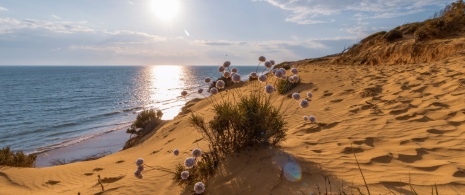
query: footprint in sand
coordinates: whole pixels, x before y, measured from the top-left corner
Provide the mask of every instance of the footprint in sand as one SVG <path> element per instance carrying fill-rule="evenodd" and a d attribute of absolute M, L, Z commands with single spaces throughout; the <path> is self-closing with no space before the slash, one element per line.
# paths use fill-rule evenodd
<path fill-rule="evenodd" d="M 366 137 L 368 138 L 364 138 L 366 139 L 362 141 L 353 141 L 354 144 L 358 145 L 365 144 L 371 147 L 375 147 L 374 144 L 374 138 L 372 137 Z"/>
<path fill-rule="evenodd" d="M 104 169 L 102 168 L 94 168 L 93 171 L 95 172 L 102 171 Z"/>
<path fill-rule="evenodd" d="M 93 173 L 84 173 L 85 176 L 89 176 L 93 175 Z"/>
<path fill-rule="evenodd" d="M 453 174 L 453 177 L 460 177 L 464 178 L 465 176 L 465 170 L 461 169 L 457 169 L 459 170 L 457 171 Z"/>
<path fill-rule="evenodd" d="M 151 155 L 154 154 L 155 154 L 161 151 L 163 148 L 158 149 L 160 150 L 156 150 L 150 153 Z"/>
<path fill-rule="evenodd" d="M 332 95 L 334 94 L 328 91 L 329 90 L 325 90 L 323 93 L 322 97 L 321 95 L 322 98 L 331 96 Z"/>
<path fill-rule="evenodd" d="M 380 163 L 384 163 L 386 164 L 391 162 L 393 158 L 392 155 L 382 155 L 384 156 L 380 156 L 370 159 L 370 162 Z"/>
<path fill-rule="evenodd" d="M 172 139 L 167 141 L 164 145 L 165 145 L 175 140 L 175 138 Z"/>
<path fill-rule="evenodd" d="M 416 161 L 422 160 L 423 155 L 428 154 L 428 152 L 423 148 L 417 148 L 416 151 L 417 154 L 415 155 L 409 155 L 399 154 L 399 157 L 396 159 L 406 163 L 412 163 Z"/>
<path fill-rule="evenodd" d="M 50 185 L 55 185 L 59 183 L 60 183 L 60 181 L 50 180 L 46 182 L 45 183 L 45 184 Z"/>
<path fill-rule="evenodd" d="M 442 130 L 432 129 L 428 129 L 427 132 L 432 134 L 436 134 L 439 135 L 444 134 L 452 130 Z"/>
<path fill-rule="evenodd" d="M 423 117 L 411 120 L 411 121 L 418 122 L 423 122 L 434 121 L 432 119 L 426 116 L 423 116 Z"/>
<path fill-rule="evenodd" d="M 361 148 L 345 147 L 343 151 L 341 153 L 347 154 L 360 153 L 364 152 L 365 151 Z"/>
<path fill-rule="evenodd" d="M 448 109 L 450 106 L 447 104 L 442 103 L 438 102 L 434 102 L 432 103 L 427 107 L 432 106 L 434 106 Z"/>
<path fill-rule="evenodd" d="M 397 115 L 405 113 L 409 111 L 410 107 L 409 105 L 407 108 L 399 109 L 391 110 L 389 113 L 392 115 Z"/>
<path fill-rule="evenodd" d="M 409 114 L 396 117 L 395 119 L 398 120 L 407 120 L 416 116 L 416 113 L 412 113 L 414 114 Z"/>
<path fill-rule="evenodd" d="M 330 100 L 331 103 L 336 103 L 341 102 L 345 99 L 337 99 L 333 100 Z"/>
<path fill-rule="evenodd" d="M 126 176 L 122 175 L 121 176 L 115 177 L 108 177 L 108 178 L 106 177 L 100 180 L 102 183 L 113 183 L 119 180 L 120 180 Z"/>
<path fill-rule="evenodd" d="M 305 129 L 305 132 L 308 133 L 314 133 L 319 132 L 324 129 L 329 129 L 334 127 L 338 125 L 340 123 L 338 122 L 335 122 L 327 124 L 325 123 L 316 123 L 316 125 L 312 125 L 312 127 Z"/>
<path fill-rule="evenodd" d="M 412 138 L 411 140 L 414 142 L 423 142 L 429 137 L 425 137 L 421 138 Z"/>

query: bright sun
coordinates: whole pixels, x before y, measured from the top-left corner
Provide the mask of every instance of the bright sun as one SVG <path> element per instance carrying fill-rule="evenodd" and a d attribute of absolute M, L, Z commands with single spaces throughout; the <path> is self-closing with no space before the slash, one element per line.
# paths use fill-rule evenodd
<path fill-rule="evenodd" d="M 179 10 L 179 1 L 177 0 L 153 0 L 152 3 L 152 9 L 156 16 L 162 20 L 166 21 L 170 21 L 171 19 L 175 17 Z"/>

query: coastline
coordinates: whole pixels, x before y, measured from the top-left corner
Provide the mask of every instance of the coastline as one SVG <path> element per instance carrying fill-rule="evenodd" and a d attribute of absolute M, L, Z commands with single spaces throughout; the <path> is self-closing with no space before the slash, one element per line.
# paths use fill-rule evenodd
<path fill-rule="evenodd" d="M 125 127 L 119 130 L 110 132 L 79 142 L 43 152 L 37 153 L 37 158 L 35 164 L 35 168 L 49 167 L 61 165 L 62 164 L 52 164 L 53 161 L 60 163 L 66 164 L 84 161 L 92 157 L 100 158 L 122 151 L 125 144 L 129 139 L 131 135 L 125 132 L 127 127 Z M 136 145 L 144 142 L 160 128 L 168 122 L 185 114 L 189 108 L 206 97 L 197 97 L 197 96 L 185 102 L 182 107 L 172 107 L 171 109 L 167 109 L 166 112 L 169 116 L 170 119 L 165 120 L 160 126 L 155 127 L 152 131 L 138 141 Z M 178 113 L 175 115 L 172 113 Z"/>
<path fill-rule="evenodd" d="M 121 151 L 125 143 L 129 138 L 131 134 L 127 134 L 125 129 L 120 129 L 122 130 L 115 131 L 97 136 L 93 138 L 82 141 L 77 143 L 62 147 L 37 154 L 37 158 L 35 164 L 36 168 L 55 166 L 49 162 L 56 160 L 65 163 L 71 163 L 85 160 L 91 156 L 101 154 L 105 156 L 111 154 Z"/>

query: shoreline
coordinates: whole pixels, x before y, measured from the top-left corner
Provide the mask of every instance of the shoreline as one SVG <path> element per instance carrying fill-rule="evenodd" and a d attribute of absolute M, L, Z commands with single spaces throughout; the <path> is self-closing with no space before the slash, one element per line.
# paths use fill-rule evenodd
<path fill-rule="evenodd" d="M 43 152 L 37 154 L 37 158 L 35 162 L 35 168 L 48 167 L 59 165 L 60 164 L 55 165 L 49 162 L 57 160 L 66 164 L 83 161 L 91 156 L 96 155 L 103 154 L 105 156 L 121 151 L 125 143 L 129 138 L 131 134 L 127 134 L 125 129 L 120 129 L 122 130 L 115 131 L 97 136 L 93 138 L 89 139 L 73 144 L 58 148 Z"/>
<path fill-rule="evenodd" d="M 100 158 L 122 151 L 125 144 L 130 138 L 131 134 L 126 133 L 126 128 L 122 128 L 122 129 L 99 135 L 86 140 L 62 147 L 38 153 L 37 153 L 37 158 L 35 162 L 35 168 L 51 167 L 60 165 L 62 164 L 52 164 L 52 161 L 67 164 L 85 161 L 91 157 L 95 157 Z M 196 103 L 205 98 L 206 97 L 195 97 L 183 103 L 185 104 L 181 107 L 175 107 L 166 110 L 166 113 L 172 113 L 177 111 L 176 115 L 169 119 L 163 120 L 166 121 L 153 129 L 158 129 L 167 122 L 172 120 L 186 113 L 188 109 Z M 147 138 L 143 137 L 136 145 L 144 142 Z M 153 135 L 152 131 L 147 135 Z"/>

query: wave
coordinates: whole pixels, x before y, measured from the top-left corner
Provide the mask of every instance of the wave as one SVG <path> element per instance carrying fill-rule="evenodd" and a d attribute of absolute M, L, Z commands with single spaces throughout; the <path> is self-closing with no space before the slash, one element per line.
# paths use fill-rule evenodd
<path fill-rule="evenodd" d="M 75 122 L 68 122 L 70 123 L 66 123 L 58 125 L 52 126 L 52 128 L 59 128 L 71 126 L 73 126 L 79 124 Z"/>
<path fill-rule="evenodd" d="M 94 134 L 87 135 L 71 138 L 56 144 L 49 145 L 44 147 L 41 147 L 37 149 L 30 153 L 28 154 L 37 154 L 46 152 L 52 150 L 68 146 L 75 144 L 104 135 L 116 131 L 125 129 L 125 128 L 129 126 L 121 126 L 101 132 Z"/>

